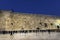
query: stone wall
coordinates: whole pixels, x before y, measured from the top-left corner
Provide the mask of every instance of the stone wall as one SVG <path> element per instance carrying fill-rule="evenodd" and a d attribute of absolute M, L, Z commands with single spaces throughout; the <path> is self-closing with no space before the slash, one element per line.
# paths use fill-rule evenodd
<path fill-rule="evenodd" d="M 16 13 L 8 11 L 2 11 L 0 15 L 4 15 L 0 18 L 1 19 L 0 22 L 0 29 L 7 30 L 7 31 L 14 30 L 34 30 L 38 29 L 42 30 L 53 29 L 57 29 L 57 25 L 56 27 L 54 23 L 55 22 L 57 18 L 52 16 L 44 15 L 37 14 L 33 14 L 21 13 Z"/>

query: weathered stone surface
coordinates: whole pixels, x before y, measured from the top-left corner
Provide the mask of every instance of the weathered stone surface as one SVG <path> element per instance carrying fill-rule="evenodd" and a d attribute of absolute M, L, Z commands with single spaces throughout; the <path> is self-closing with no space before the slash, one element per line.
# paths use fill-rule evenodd
<path fill-rule="evenodd" d="M 13 30 L 11 31 L 16 30 L 23 30 L 21 29 L 28 30 L 36 30 L 38 28 L 41 30 L 53 29 L 57 29 L 56 25 L 53 23 L 57 23 L 55 22 L 58 18 L 59 20 L 59 18 L 52 16 L 43 15 L 37 14 L 33 14 L 21 13 L 16 13 L 8 11 L 2 11 L 1 15 L 3 15 L 0 19 L 1 19 L 0 22 L 1 29 L 3 29 L 7 31 L 9 31 Z"/>

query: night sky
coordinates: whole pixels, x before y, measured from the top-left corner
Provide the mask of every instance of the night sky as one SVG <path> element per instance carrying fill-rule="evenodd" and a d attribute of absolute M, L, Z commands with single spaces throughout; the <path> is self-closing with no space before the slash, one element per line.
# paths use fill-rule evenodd
<path fill-rule="evenodd" d="M 60 16 L 60 0 L 0 0 L 0 9 L 5 10 L 11 10 L 12 9 L 16 12 L 31 13 L 38 13 L 42 14 L 53 15 Z"/>

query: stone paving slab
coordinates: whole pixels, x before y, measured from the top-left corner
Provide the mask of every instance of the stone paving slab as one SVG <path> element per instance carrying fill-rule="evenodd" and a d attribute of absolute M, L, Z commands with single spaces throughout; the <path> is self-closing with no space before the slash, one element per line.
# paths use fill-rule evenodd
<path fill-rule="evenodd" d="M 47 32 L 42 32 L 38 33 L 16 33 L 12 35 L 8 34 L 0 34 L 0 40 L 60 40 L 60 33 L 55 32 L 51 32 L 50 34 Z"/>

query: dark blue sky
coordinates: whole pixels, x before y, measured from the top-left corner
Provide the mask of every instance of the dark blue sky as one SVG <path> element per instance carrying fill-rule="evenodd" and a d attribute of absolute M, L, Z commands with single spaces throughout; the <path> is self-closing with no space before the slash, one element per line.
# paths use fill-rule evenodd
<path fill-rule="evenodd" d="M 60 1 L 58 0 L 0 0 L 0 9 L 5 10 L 6 9 L 7 10 L 12 9 L 17 12 L 21 12 L 30 13 L 38 13 L 42 14 L 55 15 L 60 16 Z"/>

